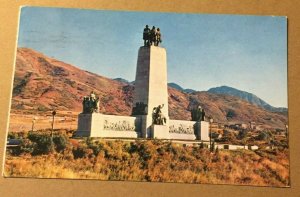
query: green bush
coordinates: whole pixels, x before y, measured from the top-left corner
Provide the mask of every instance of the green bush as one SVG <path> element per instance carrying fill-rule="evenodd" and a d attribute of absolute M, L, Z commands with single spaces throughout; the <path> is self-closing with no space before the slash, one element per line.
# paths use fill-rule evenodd
<path fill-rule="evenodd" d="M 229 109 L 226 115 L 227 118 L 232 118 L 236 117 L 236 112 L 234 110 L 230 109 Z"/>
<path fill-rule="evenodd" d="M 93 150 L 93 153 L 96 157 L 98 155 L 100 151 L 104 149 L 104 145 L 105 146 L 103 142 L 95 141 L 94 142 L 91 138 L 87 138 L 86 142 L 87 146 L 87 148 Z"/>
<path fill-rule="evenodd" d="M 20 153 L 18 154 L 27 153 L 31 154 L 33 152 L 34 148 L 34 143 L 28 139 L 24 139 L 21 141 L 20 148 Z"/>
<path fill-rule="evenodd" d="M 65 151 L 63 150 L 67 147 L 68 143 L 68 137 L 64 135 L 55 135 L 53 138 L 54 146 L 55 144 L 55 150 L 58 152 L 60 152 Z"/>
<path fill-rule="evenodd" d="M 17 132 L 8 132 L 7 139 L 17 139 L 18 137 L 18 136 Z"/>
<path fill-rule="evenodd" d="M 86 145 L 85 144 L 81 144 L 77 147 L 73 148 L 72 152 L 73 154 L 74 159 L 83 158 L 87 156 L 87 151 L 88 149 Z"/>
<path fill-rule="evenodd" d="M 53 150 L 53 146 L 51 138 L 51 136 L 47 134 L 43 133 L 33 132 L 29 132 L 28 135 L 28 139 L 34 143 L 34 147 L 32 153 L 33 155 L 46 154 L 47 154 Z"/>
<path fill-rule="evenodd" d="M 266 141 L 272 138 L 272 133 L 268 131 L 264 131 L 260 133 L 256 138 L 257 140 L 261 140 L 262 142 L 262 140 Z"/>
<path fill-rule="evenodd" d="M 237 139 L 242 140 L 246 138 L 248 133 L 246 130 L 240 130 L 237 136 Z"/>

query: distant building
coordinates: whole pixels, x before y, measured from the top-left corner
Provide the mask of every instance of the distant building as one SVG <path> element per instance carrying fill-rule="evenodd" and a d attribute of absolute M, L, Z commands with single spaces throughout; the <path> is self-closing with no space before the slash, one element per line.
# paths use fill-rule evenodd
<path fill-rule="evenodd" d="M 266 128 L 262 125 L 256 125 L 256 128 L 255 129 L 259 131 L 261 131 L 265 129 Z"/>
<path fill-rule="evenodd" d="M 247 129 L 248 127 L 248 125 L 244 123 L 236 123 L 238 124 L 225 125 L 224 124 L 225 128 L 229 128 L 235 130 Z"/>
<path fill-rule="evenodd" d="M 220 129 L 224 129 L 225 127 L 225 125 L 221 123 L 218 123 L 218 128 Z"/>
<path fill-rule="evenodd" d="M 251 122 L 250 120 L 249 124 L 249 128 L 252 129 L 256 129 L 256 123 L 255 122 Z"/>

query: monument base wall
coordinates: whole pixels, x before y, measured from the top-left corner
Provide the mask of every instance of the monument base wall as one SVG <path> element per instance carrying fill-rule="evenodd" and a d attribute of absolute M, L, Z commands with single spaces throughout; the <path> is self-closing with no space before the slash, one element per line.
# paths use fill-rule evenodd
<path fill-rule="evenodd" d="M 78 124 L 77 129 L 76 136 L 81 137 L 90 137 L 91 133 L 91 128 L 92 118 L 91 114 L 84 114 L 82 113 L 78 115 Z"/>
<path fill-rule="evenodd" d="M 209 122 L 203 121 L 199 122 L 197 122 L 196 125 L 196 135 L 198 140 L 209 141 Z"/>
<path fill-rule="evenodd" d="M 124 138 L 152 138 L 163 139 L 186 140 L 200 140 L 209 141 L 209 123 L 204 121 L 198 122 L 193 121 L 175 120 L 167 120 L 167 125 L 152 125 L 152 117 L 145 115 L 135 116 L 137 117 L 127 116 L 106 115 L 99 113 L 85 114 L 81 113 L 78 117 L 78 128 L 76 134 L 77 137 L 91 137 Z"/>
<path fill-rule="evenodd" d="M 84 114 L 83 113 L 78 115 L 78 128 L 76 134 L 77 137 L 107 137 L 118 138 L 116 137 L 125 138 L 137 138 L 141 136 L 139 132 L 141 129 L 141 119 L 136 117 L 122 116 L 109 115 L 105 115 L 100 113 Z"/>
<path fill-rule="evenodd" d="M 156 139 L 154 138 L 159 139 L 170 139 L 169 130 L 168 126 L 164 125 L 152 125 L 151 128 L 151 138 Z"/>
<path fill-rule="evenodd" d="M 185 140 L 196 140 L 196 136 L 193 134 L 183 134 L 171 133 L 169 134 L 170 138 L 170 139 Z"/>
<path fill-rule="evenodd" d="M 196 130 L 195 132 L 196 126 L 196 122 L 194 121 L 175 120 L 169 120 L 169 125 L 170 139 L 189 140 L 195 140 L 196 138 L 196 134 L 195 136 Z"/>

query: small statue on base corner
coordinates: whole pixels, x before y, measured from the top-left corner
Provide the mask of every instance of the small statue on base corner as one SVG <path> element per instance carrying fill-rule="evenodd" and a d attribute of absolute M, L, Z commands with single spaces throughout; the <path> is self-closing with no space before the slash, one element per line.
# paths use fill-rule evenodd
<path fill-rule="evenodd" d="M 199 105 L 197 108 L 192 109 L 191 113 L 192 119 L 192 121 L 205 121 L 205 112 L 203 108 Z"/>
<path fill-rule="evenodd" d="M 147 104 L 145 104 L 142 102 L 136 102 L 135 107 L 133 107 L 132 111 L 132 115 L 147 115 Z"/>
<path fill-rule="evenodd" d="M 98 96 L 97 97 L 93 91 L 92 91 L 89 96 L 84 96 L 82 103 L 83 107 L 83 112 L 81 113 L 92 113 L 96 112 L 97 113 L 99 112 L 99 108 L 100 100 Z"/>

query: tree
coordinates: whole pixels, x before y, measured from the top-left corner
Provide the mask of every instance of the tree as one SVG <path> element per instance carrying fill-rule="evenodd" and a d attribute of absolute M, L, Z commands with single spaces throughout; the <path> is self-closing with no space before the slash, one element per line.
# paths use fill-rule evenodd
<path fill-rule="evenodd" d="M 236 112 L 234 110 L 230 109 L 229 109 L 226 115 L 227 118 L 232 118 L 236 117 Z"/>

